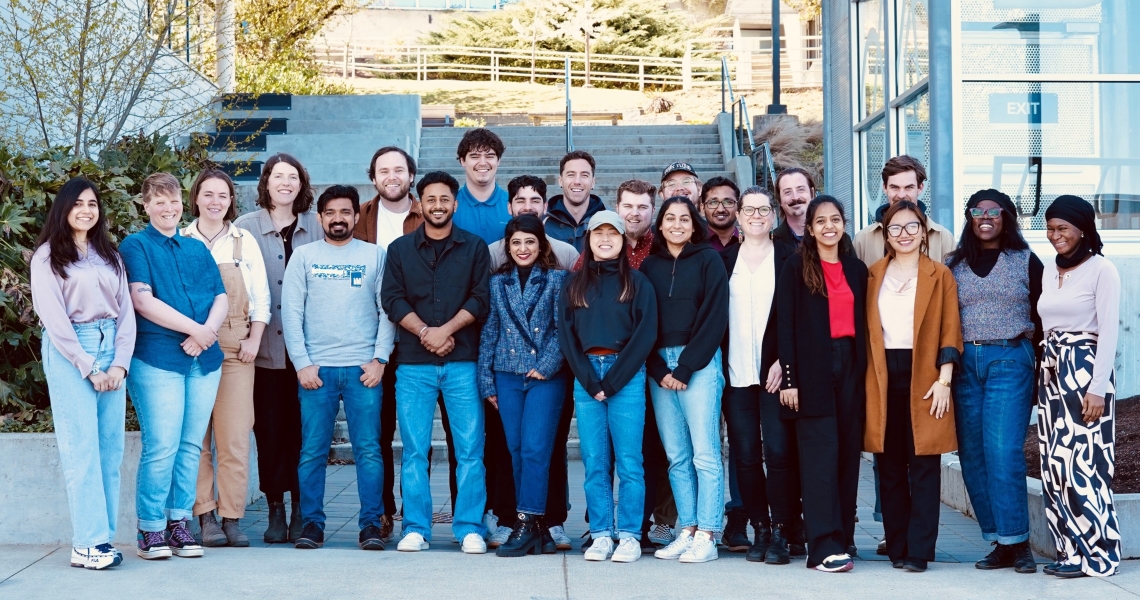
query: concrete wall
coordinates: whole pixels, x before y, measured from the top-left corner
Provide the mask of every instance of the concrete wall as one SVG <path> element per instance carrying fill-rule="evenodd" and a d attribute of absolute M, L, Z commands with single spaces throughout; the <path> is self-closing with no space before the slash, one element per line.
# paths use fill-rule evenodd
<path fill-rule="evenodd" d="M 67 495 L 55 435 L 32 433 L 0 433 L 0 506 L 0 544 L 22 544 L 67 545 L 71 543 L 72 533 Z M 121 473 L 119 514 L 115 542 L 133 543 L 137 526 L 135 495 L 141 443 L 140 432 L 127 432 Z M 255 446 L 251 435 L 250 477 L 247 500 L 250 504 L 260 497 Z"/>
<path fill-rule="evenodd" d="M 316 40 L 317 46 L 326 45 L 333 47 L 343 47 L 346 43 L 360 46 L 416 43 L 430 32 L 442 30 L 451 20 L 471 14 L 463 11 L 429 10 L 399 10 L 371 8 L 362 10 L 352 15 L 337 17 L 329 21 Z"/>

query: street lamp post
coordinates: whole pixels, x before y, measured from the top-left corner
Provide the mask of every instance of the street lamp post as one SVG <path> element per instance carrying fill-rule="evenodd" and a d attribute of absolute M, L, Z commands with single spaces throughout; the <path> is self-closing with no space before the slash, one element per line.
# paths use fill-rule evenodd
<path fill-rule="evenodd" d="M 781 0 L 772 0 L 772 17 L 771 21 L 772 33 L 772 104 L 768 105 L 767 110 L 767 114 L 787 114 L 787 107 L 781 103 L 780 94 L 780 12 Z"/>

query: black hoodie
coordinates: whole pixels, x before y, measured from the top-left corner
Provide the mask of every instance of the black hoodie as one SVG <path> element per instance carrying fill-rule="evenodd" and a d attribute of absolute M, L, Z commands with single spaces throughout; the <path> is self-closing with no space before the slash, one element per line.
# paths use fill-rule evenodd
<path fill-rule="evenodd" d="M 707 244 L 687 244 L 676 258 L 665 247 L 657 248 L 639 267 L 653 286 L 658 304 L 659 324 L 656 344 L 646 363 L 648 373 L 659 385 L 664 376 L 670 374 L 681 383 L 688 384 L 693 373 L 708 366 L 724 337 L 728 322 L 729 294 L 728 279 L 721 256 Z M 685 346 L 679 358 L 677 367 L 671 371 L 665 361 L 656 350 L 677 346 Z"/>
<path fill-rule="evenodd" d="M 580 222 L 576 222 L 566 209 L 563 195 L 557 195 L 548 200 L 548 212 L 545 227 L 546 235 L 572 245 L 580 254 L 583 250 L 583 246 L 589 220 L 598 211 L 605 210 L 605 206 L 601 198 L 595 195 L 590 196 L 585 214 Z"/>

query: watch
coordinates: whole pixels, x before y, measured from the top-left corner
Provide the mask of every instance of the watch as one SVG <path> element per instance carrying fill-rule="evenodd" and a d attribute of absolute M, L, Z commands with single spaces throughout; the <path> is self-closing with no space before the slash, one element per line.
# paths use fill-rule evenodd
<path fill-rule="evenodd" d="M 380 364 L 384 365 L 388 364 L 388 360 L 379 358 L 374 359 L 377 360 Z"/>
<path fill-rule="evenodd" d="M 98 365 L 94 364 L 89 374 L 89 376 L 90 376 L 101 373 L 102 371 Z"/>

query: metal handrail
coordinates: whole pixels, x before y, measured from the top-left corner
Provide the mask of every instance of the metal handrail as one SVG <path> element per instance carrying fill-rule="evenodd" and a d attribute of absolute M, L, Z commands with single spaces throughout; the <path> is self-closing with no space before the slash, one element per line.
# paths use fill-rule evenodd
<path fill-rule="evenodd" d="M 572 129 L 573 125 L 572 112 L 572 101 L 570 95 L 570 89 L 572 84 L 570 58 L 568 56 L 565 61 L 565 91 L 566 115 L 565 119 L 566 135 L 566 153 L 574 151 L 573 142 L 573 134 Z"/>

